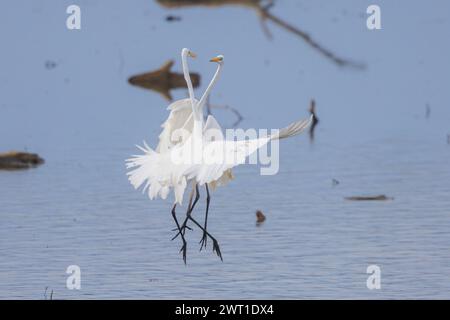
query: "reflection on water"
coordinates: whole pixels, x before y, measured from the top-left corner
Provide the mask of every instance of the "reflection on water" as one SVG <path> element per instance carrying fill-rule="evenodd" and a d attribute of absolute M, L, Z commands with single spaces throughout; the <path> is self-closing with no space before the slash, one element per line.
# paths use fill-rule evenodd
<path fill-rule="evenodd" d="M 173 99 L 170 91 L 177 88 L 188 88 L 183 75 L 184 74 L 171 72 L 171 69 L 174 63 L 174 60 L 169 60 L 158 70 L 133 76 L 128 79 L 128 82 L 133 85 L 137 86 L 157 92 L 164 96 L 168 101 L 172 101 Z M 220 109 L 231 112 L 235 116 L 235 120 L 231 126 L 232 127 L 236 127 L 243 119 L 241 113 L 236 109 L 228 105 L 221 105 L 211 104 L 210 100 L 210 96 L 207 97 L 205 120 L 208 115 L 212 115 L 212 109 Z M 196 73 L 190 72 L 190 76 L 194 89 L 200 86 L 200 75 Z"/>
<path fill-rule="evenodd" d="M 185 81 L 183 73 L 175 73 L 171 71 L 174 62 L 173 60 L 169 60 L 158 70 L 133 76 L 128 79 L 130 84 L 134 85 L 155 91 L 163 95 L 167 100 L 172 101 L 172 95 L 170 94 L 170 90 L 178 88 L 187 88 L 187 85 Z M 198 87 L 200 83 L 200 76 L 196 73 L 189 72 L 194 89 Z"/>
<path fill-rule="evenodd" d="M 346 0 L 337 2 L 277 2 L 277 13 L 288 21 L 299 21 L 332 48 L 365 60 L 372 67 L 359 73 L 335 67 L 279 30 L 273 30 L 276 40 L 272 43 L 263 38 L 258 25 L 247 21 L 248 11 L 226 7 L 216 10 L 201 7 L 182 11 L 182 21 L 168 24 L 164 18 L 169 11 L 154 2 L 111 1 L 109 6 L 89 1 L 81 5 L 85 19 L 80 32 L 68 31 L 53 19 L 66 11 L 63 5 L 50 5 L 48 1 L 10 2 L 0 13 L 0 36 L 3 42 L 0 71 L 0 150 L 27 149 L 40 154 L 47 162 L 35 170 L 0 171 L 0 298 L 68 299 L 85 298 L 393 298 L 450 298 L 449 267 L 450 148 L 447 144 L 450 94 L 448 90 L 450 43 L 438 40 L 448 38 L 449 22 L 445 16 L 450 4 L 446 1 L 419 4 L 410 2 L 406 21 L 403 7 L 391 1 L 382 2 L 383 11 L 391 15 L 390 24 L 375 34 L 366 29 L 360 0 Z M 306 116 L 310 96 L 315 98 L 320 119 L 313 144 L 306 135 L 280 142 L 280 172 L 274 176 L 260 176 L 257 166 L 241 166 L 234 173 L 237 179 L 212 194 L 209 218 L 210 231 L 220 240 L 224 263 L 211 254 L 211 246 L 199 253 L 197 243 L 202 235 L 197 230 L 187 231 L 189 264 L 185 267 L 179 255 L 179 242 L 169 240 L 174 233 L 169 202 L 151 201 L 131 188 L 125 173 L 124 160 L 135 151 L 134 145 L 144 139 L 155 145 L 162 121 L 167 118 L 167 102 L 159 95 L 132 89 L 122 74 L 133 74 L 177 54 L 186 45 L 200 55 L 192 64 L 192 68 L 208 80 L 214 71 L 207 58 L 222 52 L 227 58 L 223 74 L 211 98 L 215 105 L 230 105 L 243 115 L 242 128 L 280 126 Z M 81 269 L 81 291 L 66 289 L 67 266 L 78 265 Z M 366 268 L 373 263 L 381 267 L 381 290 L 368 290 Z M 390 201 L 345 201 L 345 196 L 382 195 L 395 198 Z M 226 124 L 235 121 L 232 113 L 212 107 L 215 117 Z M 265 223 L 255 226 L 255 210 L 261 210 L 267 217 Z M 48 59 L 59 63 L 51 72 L 42 66 Z M 428 120 L 423 116 L 426 102 L 434 107 Z M 175 100 L 187 95 L 182 89 L 170 92 Z M 199 202 L 198 217 L 205 211 L 204 201 Z M 195 94 L 200 95 L 204 89 L 200 85 Z"/>

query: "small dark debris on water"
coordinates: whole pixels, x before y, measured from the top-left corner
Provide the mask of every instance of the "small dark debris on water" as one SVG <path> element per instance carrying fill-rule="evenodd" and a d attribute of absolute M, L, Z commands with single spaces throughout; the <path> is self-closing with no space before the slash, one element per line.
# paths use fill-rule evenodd
<path fill-rule="evenodd" d="M 25 169 L 35 167 L 39 165 L 44 163 L 44 159 L 43 159 L 38 155 L 33 153 L 23 152 L 11 151 L 4 153 L 0 153 L 0 169 L 7 170 Z"/>
<path fill-rule="evenodd" d="M 171 15 L 167 15 L 165 19 L 166 21 L 171 22 L 181 21 L 183 19 L 179 16 Z"/>
<path fill-rule="evenodd" d="M 51 60 L 47 60 L 45 63 L 45 67 L 47 70 L 51 70 L 57 67 L 57 63 L 56 62 Z"/>
<path fill-rule="evenodd" d="M 333 178 L 332 181 L 332 185 L 335 186 L 339 185 L 340 183 L 338 180 Z"/>
<path fill-rule="evenodd" d="M 257 225 L 258 225 L 264 222 L 266 219 L 265 215 L 261 212 L 263 211 L 257 210 L 256 212 L 256 216 L 257 222 L 256 220 Z"/>
<path fill-rule="evenodd" d="M 431 108 L 429 104 L 427 102 L 426 107 L 426 113 L 425 115 L 426 119 L 429 119 L 431 114 Z"/>
<path fill-rule="evenodd" d="M 357 201 L 383 201 L 391 200 L 395 199 L 392 197 L 388 197 L 385 195 L 376 195 L 374 196 L 357 196 L 345 197 L 346 200 Z"/>

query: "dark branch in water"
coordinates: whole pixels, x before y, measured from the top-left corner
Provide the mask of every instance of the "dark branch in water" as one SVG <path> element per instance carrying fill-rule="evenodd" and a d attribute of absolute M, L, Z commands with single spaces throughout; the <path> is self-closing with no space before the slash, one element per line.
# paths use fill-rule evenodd
<path fill-rule="evenodd" d="M 267 19 L 271 21 L 279 26 L 284 29 L 300 37 L 309 45 L 324 56 L 332 61 L 336 64 L 340 66 L 350 67 L 358 69 L 364 69 L 366 66 L 363 64 L 352 61 L 342 58 L 338 56 L 328 49 L 324 47 L 317 42 L 307 33 L 293 26 L 279 18 L 270 13 L 269 10 L 273 5 L 271 2 L 268 6 L 258 6 L 258 12 L 263 22 Z"/>
<path fill-rule="evenodd" d="M 310 111 L 310 113 L 313 117 L 311 125 L 309 131 L 310 141 L 313 142 L 314 140 L 314 134 L 315 128 L 319 121 L 319 120 L 316 114 L 315 104 L 315 100 L 313 98 L 310 103 L 309 113 Z"/>
<path fill-rule="evenodd" d="M 350 67 L 358 69 L 363 69 L 367 66 L 363 64 L 342 58 L 320 44 L 307 33 L 279 18 L 269 12 L 269 9 L 274 6 L 274 0 L 204 0 L 156 0 L 159 4 L 167 8 L 173 8 L 199 6 L 203 6 L 214 7 L 230 5 L 239 6 L 255 9 L 260 17 L 263 31 L 268 38 L 272 40 L 272 35 L 265 24 L 265 20 L 269 20 L 277 25 L 301 38 L 314 49 L 327 58 L 339 66 L 346 67 Z"/>
<path fill-rule="evenodd" d="M 207 99 L 206 107 L 207 111 L 207 115 L 211 115 L 212 114 L 211 109 L 214 108 L 219 109 L 223 109 L 229 111 L 230 111 L 235 115 L 237 119 L 232 125 L 233 129 L 235 127 L 244 119 L 237 109 L 231 107 L 227 105 L 213 105 L 210 103 L 209 96 Z"/>

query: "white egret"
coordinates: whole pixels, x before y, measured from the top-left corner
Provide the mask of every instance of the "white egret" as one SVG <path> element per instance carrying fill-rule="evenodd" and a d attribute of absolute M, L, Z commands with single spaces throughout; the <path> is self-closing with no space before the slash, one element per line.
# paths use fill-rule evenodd
<path fill-rule="evenodd" d="M 201 226 L 192 216 L 192 210 L 200 197 L 198 187 L 205 185 L 207 192 L 207 211 L 208 213 L 210 196 L 207 185 L 218 181 L 234 167 L 245 162 L 246 158 L 272 140 L 290 137 L 300 133 L 310 124 L 311 119 L 299 121 L 293 123 L 275 134 L 256 139 L 234 141 L 224 139 L 221 129 L 216 120 L 211 115 L 204 126 L 203 121 L 203 105 L 218 77 L 224 60 L 223 56 L 218 56 L 210 60 L 220 64 L 212 80 L 200 101 L 197 102 L 193 96 L 193 90 L 189 89 L 192 114 L 182 113 L 186 120 L 182 127 L 190 127 L 192 122 L 192 128 L 189 132 L 189 136 L 183 141 L 175 144 L 169 143 L 161 145 L 161 139 L 167 141 L 170 137 L 167 132 L 160 138 L 160 146 L 159 151 L 154 151 L 144 143 L 144 148 L 139 148 L 146 153 L 127 160 L 127 167 L 134 169 L 128 173 L 130 182 L 137 188 L 145 183 L 144 191 L 148 189 L 148 194 L 151 199 L 159 195 L 163 198 L 167 197 L 171 187 L 174 187 L 175 201 L 172 213 L 178 229 L 183 241 L 183 258 L 186 263 L 186 242 L 184 236 L 184 230 L 187 220 L 191 220 L 195 224 L 203 231 L 202 246 L 206 244 L 207 236 L 213 240 L 213 250 L 222 258 L 218 242 L 206 229 L 207 213 L 205 219 L 205 227 Z M 195 185 L 195 201 L 188 207 L 186 219 L 181 227 L 176 219 L 175 208 L 177 203 L 181 204 L 186 186 L 188 181 L 193 181 Z M 219 150 L 220 159 L 210 163 L 203 158 L 203 150 Z M 173 160 L 182 154 L 201 161 L 185 162 L 177 162 Z M 217 139 L 211 140 L 206 136 L 209 130 L 215 130 Z M 171 126 L 165 126 L 163 131 L 174 132 L 174 128 L 179 126 L 179 124 Z M 179 103 L 184 108 L 185 103 Z"/>
<path fill-rule="evenodd" d="M 197 103 L 202 110 L 205 105 L 211 90 L 218 78 L 220 74 L 223 63 L 223 56 L 216 60 L 210 59 L 218 63 L 218 66 L 215 74 L 199 102 L 195 97 L 187 61 L 187 57 L 195 58 L 197 55 L 187 48 L 183 48 L 181 53 L 183 73 L 187 84 L 189 94 L 189 98 L 181 99 L 174 102 L 167 107 L 170 113 L 167 119 L 162 125 L 163 130 L 159 136 L 159 142 L 156 151 L 159 152 L 167 152 L 175 145 L 181 142 L 177 138 L 176 140 L 172 139 L 177 130 L 181 129 L 190 134 L 193 128 L 192 105 Z M 212 187 L 223 185 L 233 178 L 231 170 L 224 173 L 218 180 L 211 182 Z M 214 117 L 209 115 L 203 130 L 207 130 L 214 127 L 220 127 Z"/>
<path fill-rule="evenodd" d="M 128 173 L 130 181 L 136 189 L 145 182 L 144 191 L 148 190 L 148 195 L 152 199 L 158 196 L 165 199 L 173 186 L 175 195 L 175 202 L 172 212 L 178 231 L 177 236 L 182 231 L 177 220 L 175 210 L 177 203 L 181 204 L 187 183 L 185 178 L 177 174 L 179 167 L 168 165 L 169 161 L 164 164 L 164 160 L 158 165 L 154 166 L 154 152 L 144 141 L 144 148 L 137 146 L 146 153 L 127 160 L 127 168 L 136 168 Z M 193 88 L 189 73 L 187 62 L 187 57 L 195 57 L 195 55 L 191 50 L 184 48 L 181 54 L 183 70 L 189 93 L 189 98 L 179 100 L 169 105 L 168 109 L 170 112 L 168 119 L 162 124 L 163 130 L 159 137 L 159 142 L 155 152 L 159 154 L 160 160 L 166 158 L 172 148 L 180 143 L 180 141 L 171 139 L 176 131 L 182 129 L 190 135 L 193 129 L 193 119 L 192 115 L 195 104 L 200 110 L 204 107 L 208 96 L 220 73 L 222 65 L 223 58 L 214 61 L 218 63 L 218 67 L 212 80 L 199 102 L 195 98 Z M 227 170 L 217 179 L 209 183 L 214 187 L 219 185 L 223 185 L 233 178 L 231 170 Z M 207 119 L 206 124 L 201 123 L 200 127 L 202 127 L 206 130 L 213 128 L 221 128 L 211 114 Z M 204 236 L 201 241 L 206 245 L 206 238 L 207 234 L 206 229 L 210 198 L 208 186 L 206 184 L 207 198 L 206 213 L 204 227 Z M 183 259 L 186 260 L 186 242 L 183 236 L 186 225 L 186 220 L 183 224 L 182 241 L 183 239 Z M 198 199 L 192 204 L 192 200 L 193 194 L 191 194 L 187 215 L 192 211 Z M 160 173 L 157 177 L 152 174 L 156 172 Z M 217 244 L 217 250 L 220 257 L 220 251 Z M 166 157 L 162 156 L 166 153 Z"/>
<path fill-rule="evenodd" d="M 170 113 L 168 119 L 162 124 L 163 130 L 159 137 L 159 143 L 156 150 L 158 152 L 167 152 L 175 145 L 182 142 L 172 139 L 177 130 L 183 129 L 188 135 L 192 134 L 193 126 L 193 105 L 198 105 L 198 109 L 203 110 L 209 95 L 219 76 L 222 68 L 224 59 L 222 55 L 210 60 L 219 64 L 211 81 L 199 102 L 195 97 L 189 71 L 187 61 L 187 57 L 191 57 L 195 58 L 197 56 L 190 50 L 184 47 L 181 54 L 183 70 L 184 75 L 189 91 L 189 98 L 176 101 L 169 106 Z M 213 116 L 209 115 L 205 124 L 203 124 L 203 111 L 200 118 L 201 122 L 200 126 L 204 132 L 213 129 L 215 129 L 219 135 L 219 139 L 224 139 L 219 125 Z M 200 241 L 202 244 L 200 249 L 204 246 L 206 249 L 207 235 L 206 231 L 210 201 L 209 184 L 205 184 L 206 194 L 207 192 L 206 203 L 206 208 L 205 219 L 203 229 L 205 230 Z M 221 176 L 209 183 L 214 190 L 218 186 L 224 185 L 233 178 L 231 169 L 225 171 Z M 186 216 L 193 211 L 198 199 L 192 203 L 193 192 L 191 194 Z M 177 223 L 175 210 L 176 204 L 175 202 L 172 212 L 175 222 Z M 186 226 L 187 218 L 182 225 L 183 233 Z M 173 239 L 180 233 L 178 232 Z"/>

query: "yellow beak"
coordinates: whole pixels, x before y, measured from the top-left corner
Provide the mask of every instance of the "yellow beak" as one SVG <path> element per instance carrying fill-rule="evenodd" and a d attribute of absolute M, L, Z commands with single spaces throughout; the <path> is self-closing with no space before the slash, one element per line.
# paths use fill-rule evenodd
<path fill-rule="evenodd" d="M 197 54 L 193 53 L 195 52 L 190 51 L 189 54 L 190 57 L 195 58 L 197 57 Z"/>
<path fill-rule="evenodd" d="M 222 60 L 218 57 L 215 57 L 211 59 L 210 58 L 210 62 L 219 62 Z"/>

